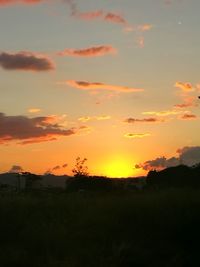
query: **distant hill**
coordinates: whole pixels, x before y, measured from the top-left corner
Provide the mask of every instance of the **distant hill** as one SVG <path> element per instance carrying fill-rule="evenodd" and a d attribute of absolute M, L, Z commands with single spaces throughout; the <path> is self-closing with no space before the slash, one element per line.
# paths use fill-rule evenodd
<path fill-rule="evenodd" d="M 14 188 L 18 188 L 23 189 L 27 188 L 30 183 L 30 178 L 31 180 L 31 187 L 33 188 L 46 187 L 46 188 L 50 187 L 54 187 L 65 188 L 67 178 L 68 180 L 69 178 L 70 177 L 65 175 L 61 176 L 56 176 L 52 174 L 42 175 L 36 175 L 31 173 L 25 172 L 21 172 L 23 173 L 4 173 L 0 174 L 0 187 L 3 187 L 8 186 Z"/>

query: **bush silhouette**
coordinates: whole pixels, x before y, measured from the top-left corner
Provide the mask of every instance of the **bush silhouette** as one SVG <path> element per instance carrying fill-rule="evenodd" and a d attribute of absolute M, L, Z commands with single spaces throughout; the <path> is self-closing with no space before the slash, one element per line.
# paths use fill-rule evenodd
<path fill-rule="evenodd" d="M 78 157 L 76 159 L 76 163 L 74 169 L 73 167 L 72 171 L 74 175 L 74 177 L 87 177 L 89 175 L 88 168 L 85 164 L 87 160 L 86 158 L 80 159 L 82 158 Z"/>

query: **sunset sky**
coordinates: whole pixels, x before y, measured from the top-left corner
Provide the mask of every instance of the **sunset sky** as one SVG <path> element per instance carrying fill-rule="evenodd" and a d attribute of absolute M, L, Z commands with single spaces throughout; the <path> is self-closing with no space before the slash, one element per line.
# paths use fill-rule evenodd
<path fill-rule="evenodd" d="M 5 172 L 11 169 L 20 169 L 41 174 L 48 171 L 58 175 L 71 173 L 76 157 L 87 158 L 90 174 L 103 175 L 114 177 L 143 175 L 150 169 L 157 167 L 158 169 L 183 163 L 191 165 L 200 161 L 200 109 L 198 96 L 200 92 L 200 63 L 199 0 L 44 0 L 0 0 L 0 148 L 0 172 Z"/>

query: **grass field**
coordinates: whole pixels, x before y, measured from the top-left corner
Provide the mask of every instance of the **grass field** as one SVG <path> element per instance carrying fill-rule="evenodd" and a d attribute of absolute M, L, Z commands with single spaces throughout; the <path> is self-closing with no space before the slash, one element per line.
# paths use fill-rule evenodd
<path fill-rule="evenodd" d="M 50 267 L 91 267 L 115 267 L 147 266 L 158 267 L 200 266 L 199 250 L 200 234 L 200 190 L 190 189 L 167 189 L 160 191 L 149 191 L 122 193 L 62 193 L 58 194 L 52 193 L 32 193 L 6 194 L 0 197 L 0 266 L 5 267 L 9 266 L 18 267 Z"/>

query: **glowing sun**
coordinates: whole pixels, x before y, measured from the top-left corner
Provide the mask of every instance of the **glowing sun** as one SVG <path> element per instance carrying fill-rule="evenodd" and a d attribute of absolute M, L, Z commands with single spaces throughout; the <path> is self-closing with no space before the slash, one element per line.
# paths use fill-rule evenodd
<path fill-rule="evenodd" d="M 114 160 L 110 162 L 107 163 L 104 167 L 104 174 L 108 177 L 117 178 L 124 177 L 128 177 L 133 176 L 134 172 L 133 168 L 130 163 L 131 162 L 126 161 L 122 159 L 117 159 L 119 160 Z"/>

